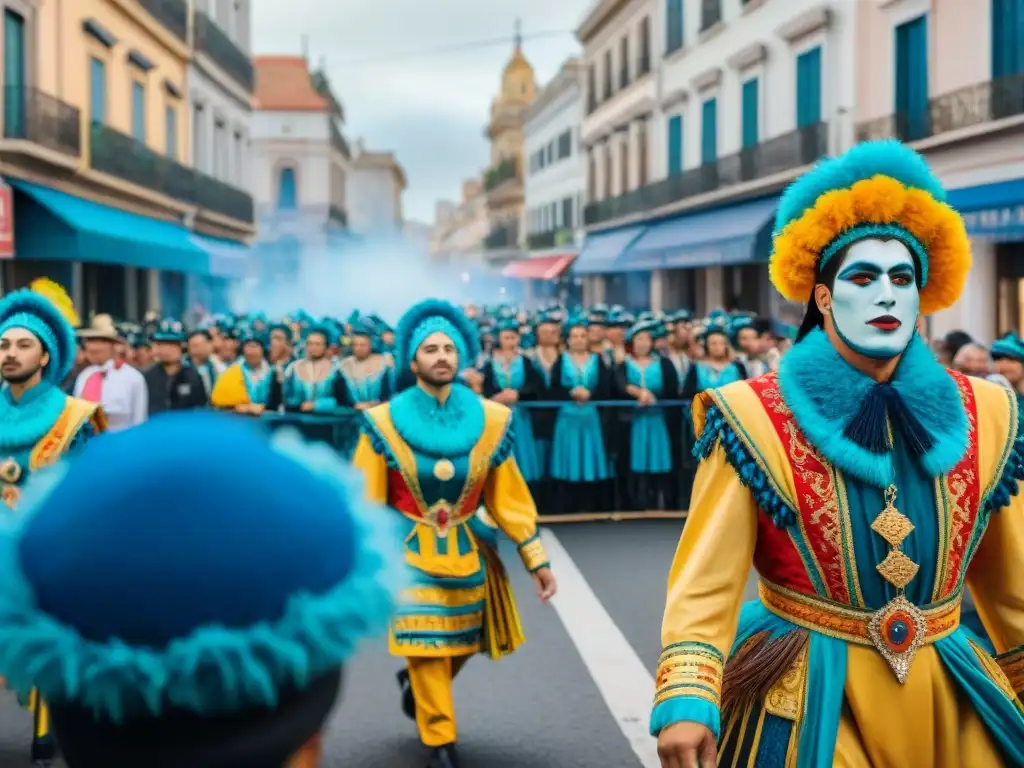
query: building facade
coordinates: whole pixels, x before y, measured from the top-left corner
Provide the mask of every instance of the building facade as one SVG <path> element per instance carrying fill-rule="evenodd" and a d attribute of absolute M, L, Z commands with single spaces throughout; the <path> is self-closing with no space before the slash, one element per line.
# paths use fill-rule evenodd
<path fill-rule="evenodd" d="M 361 140 L 355 143 L 347 185 L 349 229 L 358 234 L 374 234 L 401 233 L 403 226 L 402 196 L 407 184 L 405 173 L 392 152 L 366 150 Z"/>
<path fill-rule="evenodd" d="M 524 124 L 525 248 L 523 258 L 506 265 L 504 275 L 525 281 L 527 300 L 555 297 L 569 292 L 564 280 L 572 280 L 566 273 L 582 240 L 582 215 L 586 172 L 580 140 L 580 128 L 583 116 L 582 80 L 583 68 L 580 59 L 572 58 L 563 65 L 557 75 L 537 95 L 527 111 Z"/>
<path fill-rule="evenodd" d="M 957 304 L 931 318 L 931 335 L 936 338 L 954 330 L 964 330 L 986 344 L 1005 332 L 1024 333 L 1024 22 L 1024 3 L 1019 0 L 980 0 L 968 4 L 952 0 L 894 0 L 888 3 L 865 3 L 859 9 L 859 47 L 872 53 L 860 58 L 857 109 L 857 138 L 899 137 L 924 154 L 949 191 L 949 202 L 963 213 L 972 244 L 973 264 L 966 289 Z"/>
<path fill-rule="evenodd" d="M 13 190 L 13 254 L 7 254 L 1 272 L 4 290 L 23 286 L 38 276 L 50 277 L 67 287 L 83 316 L 105 311 L 120 318 L 139 319 L 150 309 L 178 315 L 190 306 L 189 277 L 208 283 L 208 292 L 223 293 L 225 282 L 238 276 L 246 263 L 243 242 L 255 233 L 251 195 L 237 185 L 209 178 L 192 168 L 188 123 L 188 72 L 194 53 L 191 36 L 193 11 L 184 0 L 83 0 L 73 3 L 40 3 L 26 0 L 4 2 L 4 102 L 0 162 L 5 181 Z"/>
<path fill-rule="evenodd" d="M 484 243 L 484 252 L 488 261 L 495 266 L 503 265 L 520 257 L 522 252 L 524 201 L 523 172 L 523 128 L 526 112 L 535 95 L 536 89 L 534 70 L 523 54 L 521 40 L 517 35 L 514 51 L 502 74 L 500 92 L 492 101 L 490 119 L 483 132 L 491 144 L 491 163 L 483 179 L 489 225 L 489 231 Z"/>
<path fill-rule="evenodd" d="M 599 6 L 578 32 L 587 50 L 590 115 L 584 125 L 584 140 L 592 145 L 588 170 L 587 241 L 574 269 L 590 276 L 590 297 L 634 305 L 646 296 L 653 309 L 683 307 L 703 313 L 721 307 L 752 310 L 777 316 L 803 311 L 783 304 L 766 279 L 775 202 L 782 189 L 820 157 L 851 145 L 854 133 L 852 115 L 856 94 L 857 8 L 868 3 L 812 0 L 636 0 L 615 14 L 609 10 L 610 32 L 599 26 Z M 632 29 L 650 29 L 653 64 L 649 73 L 626 71 Z"/>
<path fill-rule="evenodd" d="M 438 201 L 435 210 L 435 219 L 428 239 L 431 261 L 438 265 L 455 265 L 477 267 L 483 263 L 485 243 L 490 231 L 490 221 L 488 216 L 487 201 L 482 182 L 477 178 L 463 181 L 459 201 Z"/>

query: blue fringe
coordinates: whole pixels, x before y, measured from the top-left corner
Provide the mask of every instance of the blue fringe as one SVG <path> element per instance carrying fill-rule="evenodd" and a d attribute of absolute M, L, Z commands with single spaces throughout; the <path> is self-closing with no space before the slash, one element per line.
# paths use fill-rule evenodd
<path fill-rule="evenodd" d="M 512 419 L 510 415 L 507 421 L 504 433 L 499 444 L 492 457 L 491 462 L 492 468 L 497 467 L 504 463 L 512 453 L 515 445 L 515 437 L 512 425 Z"/>
<path fill-rule="evenodd" d="M 1024 415 L 1018 403 L 1018 411 L 1017 434 L 999 480 L 992 489 L 982 504 L 982 513 L 987 514 L 998 511 L 1008 506 L 1011 502 L 1012 498 L 1018 494 L 1020 489 L 1019 483 L 1024 479 L 1024 426 Z"/>
<path fill-rule="evenodd" d="M 707 409 L 704 429 L 693 449 L 693 456 L 699 460 L 706 459 L 712 452 L 716 444 L 721 444 L 725 452 L 727 461 L 736 472 L 744 486 L 750 490 L 760 508 L 769 516 L 777 527 L 784 528 L 796 523 L 796 513 L 775 491 L 771 483 L 717 407 L 711 406 Z"/>

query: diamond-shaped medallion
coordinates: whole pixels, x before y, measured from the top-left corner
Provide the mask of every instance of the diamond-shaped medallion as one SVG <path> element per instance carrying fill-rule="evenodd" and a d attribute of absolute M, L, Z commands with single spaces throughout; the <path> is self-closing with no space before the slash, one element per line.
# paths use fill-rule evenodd
<path fill-rule="evenodd" d="M 911 521 L 904 515 L 893 507 L 888 507 L 879 515 L 871 525 L 872 530 L 879 534 L 890 546 L 898 547 L 915 528 Z"/>
<path fill-rule="evenodd" d="M 903 589 L 912 580 L 919 570 L 919 565 L 915 563 L 900 550 L 892 550 L 883 561 L 876 566 L 877 571 L 892 585 L 898 589 Z"/>
<path fill-rule="evenodd" d="M 923 643 L 927 632 L 927 624 L 920 610 L 902 596 L 898 596 L 872 616 L 868 626 L 868 634 L 872 642 L 889 665 L 899 682 L 903 684 L 907 679 L 914 656 Z"/>

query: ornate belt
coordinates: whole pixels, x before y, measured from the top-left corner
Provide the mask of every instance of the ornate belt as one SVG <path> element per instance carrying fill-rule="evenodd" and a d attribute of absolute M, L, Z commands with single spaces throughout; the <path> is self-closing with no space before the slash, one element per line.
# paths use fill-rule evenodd
<path fill-rule="evenodd" d="M 885 659 L 901 683 L 906 679 L 914 656 L 920 647 L 933 643 L 953 633 L 960 625 L 961 593 L 943 602 L 919 608 L 902 596 L 897 597 L 877 611 L 869 611 L 835 603 L 818 597 L 801 594 L 762 579 L 759 584 L 760 599 L 767 609 L 776 615 L 804 628 L 851 643 L 875 647 Z"/>

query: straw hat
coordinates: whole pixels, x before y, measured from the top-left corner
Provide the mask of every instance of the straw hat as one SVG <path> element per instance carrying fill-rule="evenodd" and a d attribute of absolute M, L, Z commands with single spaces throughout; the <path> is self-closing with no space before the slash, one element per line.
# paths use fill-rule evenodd
<path fill-rule="evenodd" d="M 122 335 L 113 321 L 112 317 L 108 314 L 97 314 L 93 318 L 89 327 L 77 330 L 77 337 L 84 339 L 88 339 L 107 340 L 115 342 L 122 340 Z"/>

